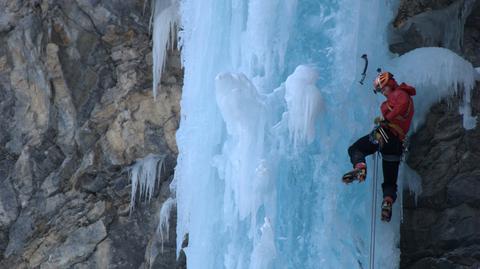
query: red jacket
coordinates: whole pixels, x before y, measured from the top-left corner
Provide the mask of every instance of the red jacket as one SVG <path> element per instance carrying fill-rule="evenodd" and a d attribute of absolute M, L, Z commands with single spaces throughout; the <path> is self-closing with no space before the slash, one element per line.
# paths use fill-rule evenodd
<path fill-rule="evenodd" d="M 413 117 L 414 111 L 414 105 L 411 96 L 414 96 L 416 93 L 416 89 L 404 83 L 394 88 L 394 90 L 387 96 L 387 100 L 381 104 L 381 111 L 384 118 L 389 122 L 388 126 L 391 131 L 395 134 L 402 140 L 403 140 L 408 132 Z"/>

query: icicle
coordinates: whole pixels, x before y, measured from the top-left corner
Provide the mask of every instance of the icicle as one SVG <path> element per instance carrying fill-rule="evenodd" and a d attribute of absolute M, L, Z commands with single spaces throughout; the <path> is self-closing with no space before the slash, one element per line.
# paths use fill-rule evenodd
<path fill-rule="evenodd" d="M 477 117 L 472 115 L 471 100 L 471 89 L 469 89 L 469 88 L 464 90 L 464 95 L 463 102 L 460 106 L 459 109 L 459 113 L 464 116 L 463 117 L 463 126 L 465 130 L 471 130 L 475 128 L 476 126 L 477 121 Z"/>
<path fill-rule="evenodd" d="M 153 5 L 151 22 L 153 21 L 153 75 L 153 95 L 156 99 L 157 92 L 160 88 L 161 76 L 164 70 L 166 61 L 167 50 L 173 47 L 176 36 L 175 28 L 179 23 L 178 5 L 177 0 L 154 0 L 152 4 Z"/>
<path fill-rule="evenodd" d="M 136 202 L 137 190 L 139 193 L 140 199 L 144 196 L 145 202 L 150 201 L 153 195 L 155 188 L 156 182 L 158 186 L 161 171 L 163 166 L 163 163 L 165 159 L 165 155 L 158 155 L 150 154 L 142 159 L 137 161 L 130 169 L 130 175 L 132 187 L 131 191 L 130 212 L 132 212 L 134 208 Z"/>
<path fill-rule="evenodd" d="M 155 233 L 148 246 L 147 245 L 146 256 L 147 264 L 148 268 L 152 268 L 156 259 L 160 253 L 163 254 L 164 252 L 164 243 L 170 239 L 169 235 L 170 231 L 170 218 L 172 210 L 176 207 L 175 191 L 176 185 L 176 181 L 177 180 L 173 179 L 169 186 L 170 188 L 171 195 L 168 199 L 164 201 L 158 213 L 159 218 L 159 222 Z"/>
<path fill-rule="evenodd" d="M 415 204 L 417 204 L 417 201 L 418 197 L 422 192 L 422 178 L 412 169 L 411 169 L 405 162 L 400 171 L 399 179 L 400 178 L 402 178 L 402 181 L 403 189 L 408 189 L 411 194 L 414 194 L 415 198 Z"/>
<path fill-rule="evenodd" d="M 170 197 L 163 203 L 159 215 L 159 223 L 157 228 L 157 232 L 160 236 L 161 247 L 161 251 L 163 254 L 164 248 L 164 242 L 169 239 L 169 233 L 170 227 L 169 222 L 172 209 L 175 207 L 176 202 L 174 198 Z"/>
<path fill-rule="evenodd" d="M 301 65 L 296 68 L 294 73 L 287 78 L 286 83 L 286 89 L 285 98 L 288 108 L 288 124 L 290 135 L 295 148 L 300 145 L 305 143 L 310 144 L 313 140 L 315 136 L 315 126 L 317 118 L 321 110 L 321 106 L 322 100 L 319 89 L 315 85 L 319 77 L 318 72 L 313 68 L 305 65 Z"/>

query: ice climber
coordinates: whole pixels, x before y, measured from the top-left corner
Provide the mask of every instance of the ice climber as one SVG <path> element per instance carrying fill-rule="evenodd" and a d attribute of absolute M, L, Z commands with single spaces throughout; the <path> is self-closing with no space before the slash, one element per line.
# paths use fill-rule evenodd
<path fill-rule="evenodd" d="M 366 179 L 367 171 L 365 157 L 379 151 L 382 157 L 382 164 L 384 179 L 382 186 L 383 193 L 383 197 L 381 217 L 382 221 L 390 221 L 392 213 L 392 206 L 397 197 L 397 181 L 399 166 L 402 156 L 404 148 L 404 141 L 410 126 L 414 112 L 414 105 L 411 96 L 416 95 L 416 89 L 404 83 L 398 85 L 392 74 L 388 72 L 383 72 L 378 75 L 374 82 L 374 89 L 375 93 L 380 92 L 388 99 L 381 104 L 381 110 L 382 116 L 376 117 L 374 121 L 376 126 L 370 134 L 362 137 L 349 147 L 348 152 L 354 169 L 343 176 L 344 183 L 350 183 L 357 179 L 360 183 Z"/>

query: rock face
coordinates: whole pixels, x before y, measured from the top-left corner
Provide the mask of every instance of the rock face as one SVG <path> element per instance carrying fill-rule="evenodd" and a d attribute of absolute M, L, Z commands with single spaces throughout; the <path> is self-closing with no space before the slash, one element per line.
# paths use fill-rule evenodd
<path fill-rule="evenodd" d="M 147 245 L 152 244 L 158 223 L 158 215 L 162 202 L 169 197 L 169 186 L 177 153 L 175 138 L 179 117 L 179 102 L 183 77 L 178 50 L 170 52 L 160 91 L 154 100 L 151 90 L 152 77 L 151 42 L 149 32 L 150 2 L 138 0 L 113 1 L 75 0 L 70 1 L 50 0 L 0 0 L 0 152 L 0 268 L 147 268 L 153 262 L 147 253 Z M 150 154 L 166 155 L 166 169 L 161 178 L 161 187 L 151 203 L 140 205 L 129 215 L 130 187 L 128 169 L 131 163 Z M 175 263 L 175 229 L 171 229 L 170 241 L 164 243 L 164 252 L 154 259 L 157 268 L 173 268 Z"/>
<path fill-rule="evenodd" d="M 459 114 L 460 94 L 442 101 L 431 108 L 424 125 L 411 137 L 410 152 L 407 164 L 421 175 L 423 192 L 419 195 L 417 204 L 411 195 L 404 193 L 404 221 L 401 227 L 401 268 L 480 268 L 480 181 L 480 127 L 466 131 L 462 125 L 462 115 Z M 400 6 L 400 11 L 395 22 L 397 27 L 393 29 L 392 36 L 396 37 L 390 46 L 391 50 L 401 54 L 418 47 L 431 46 L 442 46 L 450 49 L 461 55 L 475 66 L 479 65 L 480 2 L 467 0 L 447 1 L 417 1 L 403 0 Z M 480 84 L 478 84 L 472 95 L 472 109 L 474 117 L 480 114 Z M 437 25 L 440 31 L 428 31 L 441 16 L 451 16 L 453 20 L 445 20 Z"/>
<path fill-rule="evenodd" d="M 478 45 L 478 32 L 474 29 L 478 28 L 476 17 L 480 3 L 476 0 L 438 1 L 401 1 L 400 10 L 394 22 L 395 28 L 390 38 L 390 51 L 402 54 L 419 47 L 424 47 L 428 46 L 448 48 L 459 54 L 466 52 L 463 48 L 468 47 L 469 55 L 474 55 L 475 45 Z M 451 18 L 446 21 L 445 18 Z"/>
<path fill-rule="evenodd" d="M 480 2 L 477 0 L 475 6 L 467 19 L 465 24 L 464 35 L 463 47 L 464 53 L 467 57 L 472 63 L 476 67 L 480 67 L 480 26 L 479 28 L 480 22 Z"/>
<path fill-rule="evenodd" d="M 480 143 L 480 128 L 468 131 L 463 130 L 462 117 L 458 112 L 458 100 L 450 99 L 433 106 L 427 118 L 426 123 L 412 138 L 411 148 L 408 165 L 418 172 L 422 179 L 423 192 L 418 198 L 418 203 L 414 204 L 412 196 L 404 202 L 404 222 L 401 228 L 401 247 L 402 251 L 401 268 L 477 268 L 480 264 L 480 195 Z M 478 85 L 473 101 L 476 115 L 480 112 L 480 85 Z"/>

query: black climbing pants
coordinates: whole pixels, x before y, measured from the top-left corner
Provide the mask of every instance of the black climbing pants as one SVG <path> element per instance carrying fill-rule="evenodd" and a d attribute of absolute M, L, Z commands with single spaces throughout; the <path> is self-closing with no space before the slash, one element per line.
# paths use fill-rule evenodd
<path fill-rule="evenodd" d="M 370 134 L 362 137 L 349 147 L 348 152 L 351 161 L 354 166 L 358 163 L 362 162 L 366 163 L 365 157 L 379 151 L 382 153 L 382 165 L 384 178 L 384 182 L 382 185 L 383 197 L 390 196 L 395 201 L 397 197 L 397 182 L 400 159 L 403 152 L 403 148 L 402 141 L 398 138 L 386 128 L 384 129 L 389 138 L 388 143 L 384 143 L 380 148 L 379 144 L 373 143 Z"/>

